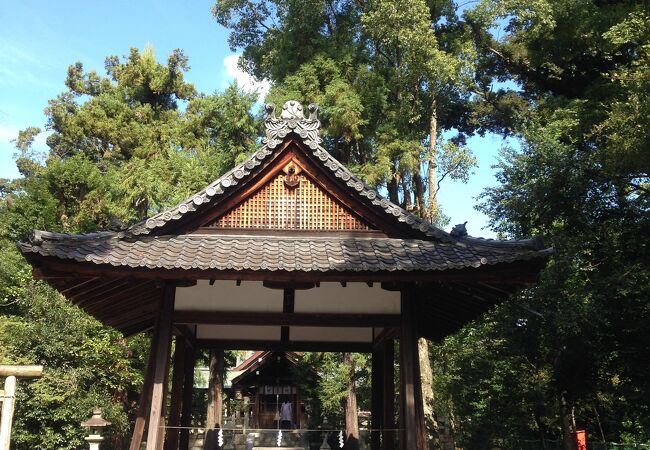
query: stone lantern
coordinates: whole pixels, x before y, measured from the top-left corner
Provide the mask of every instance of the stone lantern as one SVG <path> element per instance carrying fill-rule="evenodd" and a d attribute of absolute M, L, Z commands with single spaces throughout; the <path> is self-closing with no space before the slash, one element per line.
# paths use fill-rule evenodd
<path fill-rule="evenodd" d="M 87 442 L 88 440 L 90 450 L 99 450 L 99 445 L 104 439 L 101 435 L 103 428 L 108 425 L 112 424 L 101 417 L 101 410 L 95 409 L 90 419 L 86 421 L 81 423 L 81 426 L 89 428 L 89 436 L 85 438 Z"/>

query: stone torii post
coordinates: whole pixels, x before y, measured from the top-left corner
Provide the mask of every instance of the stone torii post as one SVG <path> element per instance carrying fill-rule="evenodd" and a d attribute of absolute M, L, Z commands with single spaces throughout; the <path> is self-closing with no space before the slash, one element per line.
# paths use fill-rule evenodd
<path fill-rule="evenodd" d="M 10 439 L 15 401 L 16 381 L 16 377 L 27 378 L 41 377 L 43 370 L 43 366 L 39 365 L 0 365 L 0 377 L 6 377 L 4 387 L 4 391 L 0 391 L 0 401 L 2 405 L 0 420 L 0 450 L 9 450 L 10 446 Z"/>

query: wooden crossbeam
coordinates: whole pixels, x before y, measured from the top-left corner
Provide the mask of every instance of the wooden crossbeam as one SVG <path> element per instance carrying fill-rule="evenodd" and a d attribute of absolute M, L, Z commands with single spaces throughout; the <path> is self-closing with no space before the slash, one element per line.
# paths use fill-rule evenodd
<path fill-rule="evenodd" d="M 43 365 L 0 365 L 0 377 L 14 376 L 20 378 L 33 378 L 42 376 L 43 370 Z"/>
<path fill-rule="evenodd" d="M 207 339 L 198 339 L 197 344 L 198 348 L 211 349 L 248 350 L 259 350 L 261 349 L 273 351 L 305 351 L 338 352 L 347 352 L 368 353 L 372 352 L 372 344 L 360 342 L 324 342 L 302 341 L 291 341 L 287 342 L 277 341 L 251 340 L 229 340 Z"/>
<path fill-rule="evenodd" d="M 273 326 L 307 326 L 330 327 L 396 327 L 400 325 L 400 316 L 395 314 L 341 314 L 319 313 L 266 313 L 232 312 L 186 311 L 174 311 L 174 323 L 217 324 Z"/>

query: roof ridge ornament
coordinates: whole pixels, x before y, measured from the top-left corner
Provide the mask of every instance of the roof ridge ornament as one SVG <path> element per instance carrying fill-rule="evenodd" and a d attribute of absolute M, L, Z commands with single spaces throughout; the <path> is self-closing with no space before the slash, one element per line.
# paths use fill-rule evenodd
<path fill-rule="evenodd" d="M 265 105 L 267 115 L 265 121 L 265 138 L 262 142 L 270 149 L 277 147 L 284 139 L 289 134 L 293 132 L 299 135 L 307 146 L 315 150 L 322 141 L 319 135 L 320 122 L 318 119 L 318 106 L 312 103 L 308 107 L 309 117 L 305 118 L 302 105 L 299 101 L 291 100 L 284 103 L 279 119 L 275 113 L 276 107 L 271 102 Z"/>

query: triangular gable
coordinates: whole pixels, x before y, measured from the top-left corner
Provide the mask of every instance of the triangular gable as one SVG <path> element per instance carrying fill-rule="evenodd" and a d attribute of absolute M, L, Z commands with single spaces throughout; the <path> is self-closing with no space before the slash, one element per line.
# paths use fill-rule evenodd
<path fill-rule="evenodd" d="M 249 229 L 253 228 L 270 229 L 279 224 L 290 230 L 337 231 L 355 231 L 377 230 L 393 237 L 410 237 L 448 241 L 456 241 L 450 235 L 381 196 L 330 155 L 321 145 L 316 105 L 309 105 L 309 118 L 304 117 L 302 107 L 298 102 L 290 101 L 284 105 L 280 117 L 276 117 L 274 105 L 267 105 L 266 136 L 260 149 L 243 163 L 225 174 L 189 199 L 128 229 L 124 235 L 156 235 L 186 233 L 202 228 L 228 228 Z M 255 199 L 260 200 L 264 189 L 270 190 L 287 176 L 287 167 L 295 162 L 304 172 L 298 184 L 314 197 L 309 206 L 321 202 L 302 223 L 273 217 L 270 210 L 265 218 L 257 205 L 255 227 L 249 219 L 242 219 L 242 215 L 253 207 Z M 282 201 L 290 200 L 280 195 L 275 204 L 276 211 L 282 211 Z M 304 207 L 294 207 L 292 214 L 306 212 Z M 320 222 L 323 211 L 328 221 L 327 225 Z"/>
<path fill-rule="evenodd" d="M 298 365 L 300 358 L 300 353 L 289 351 L 258 351 L 234 369 L 232 370 L 239 373 L 231 380 L 232 385 L 245 384 L 244 382 L 249 376 L 259 377 L 254 373 L 265 366 L 273 361 L 274 357 L 278 357 L 285 361 L 289 367 Z M 316 377 L 318 376 L 312 365 L 307 366 L 309 375 Z"/>
<path fill-rule="evenodd" d="M 216 230 L 225 229 L 255 229 L 319 231 L 371 231 L 371 225 L 359 215 L 340 202 L 332 195 L 320 186 L 305 173 L 296 169 L 291 165 L 273 176 L 265 185 L 239 205 L 217 218 L 202 226 Z"/>

